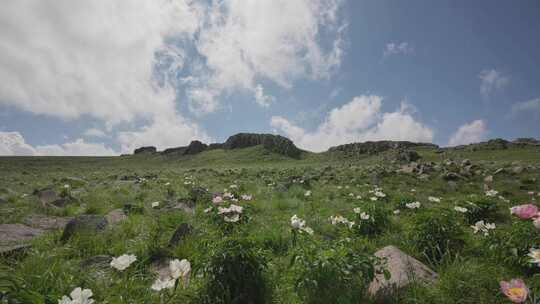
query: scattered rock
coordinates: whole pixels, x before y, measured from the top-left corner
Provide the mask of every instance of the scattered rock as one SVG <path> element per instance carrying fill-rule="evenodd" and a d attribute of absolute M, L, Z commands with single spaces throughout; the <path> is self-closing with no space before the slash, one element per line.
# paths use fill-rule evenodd
<path fill-rule="evenodd" d="M 382 274 L 377 274 L 375 278 L 369 285 L 368 291 L 371 296 L 379 296 L 407 286 L 414 281 L 420 281 L 426 283 L 431 283 L 437 280 L 438 276 L 437 274 L 419 261 L 403 252 L 394 246 L 388 246 L 381 249 L 375 253 L 375 256 L 386 260 L 386 267 L 391 276 L 387 281 Z"/>
<path fill-rule="evenodd" d="M 0 254 L 8 253 L 28 247 L 29 245 L 28 243 L 34 238 L 42 234 L 43 230 L 30 227 L 26 226 L 22 224 L 0 224 Z"/>
<path fill-rule="evenodd" d="M 64 229 L 68 222 L 74 218 L 70 217 L 63 217 L 49 216 L 34 214 L 36 215 L 31 215 L 24 220 L 25 224 L 31 227 L 45 230 Z"/>
<path fill-rule="evenodd" d="M 105 217 L 109 225 L 114 225 L 126 219 L 127 219 L 127 217 L 123 209 L 115 209 L 106 214 Z"/>
<path fill-rule="evenodd" d="M 69 221 L 64 230 L 61 240 L 64 242 L 71 238 L 74 235 L 80 233 L 93 233 L 104 230 L 107 226 L 108 222 L 104 216 L 96 215 L 80 215 Z"/>
<path fill-rule="evenodd" d="M 169 241 L 169 246 L 175 246 L 179 244 L 181 240 L 183 240 L 186 236 L 191 235 L 193 231 L 193 227 L 187 223 L 183 223 L 178 226 L 173 235 Z"/>
<path fill-rule="evenodd" d="M 153 154 L 157 152 L 157 151 L 156 147 L 151 146 L 147 146 L 145 147 L 141 147 L 134 150 L 134 153 L 135 155 L 140 154 Z"/>

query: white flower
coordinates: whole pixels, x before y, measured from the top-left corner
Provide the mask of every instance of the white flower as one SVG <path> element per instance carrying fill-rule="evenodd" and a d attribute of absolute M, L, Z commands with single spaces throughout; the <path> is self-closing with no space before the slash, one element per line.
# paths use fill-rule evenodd
<path fill-rule="evenodd" d="M 330 219 L 332 225 L 341 224 L 347 225 L 350 228 L 352 228 L 355 223 L 351 221 L 340 215 L 336 215 L 338 216 L 331 216 Z"/>
<path fill-rule="evenodd" d="M 357 194 L 356 199 L 360 199 L 359 200 L 363 198 L 359 195 L 358 196 Z"/>
<path fill-rule="evenodd" d="M 410 209 L 416 209 L 420 208 L 421 204 L 420 202 L 414 202 L 410 203 L 406 203 L 405 206 Z"/>
<path fill-rule="evenodd" d="M 359 214 L 361 213 L 361 208 L 357 207 L 353 209 L 354 213 Z"/>
<path fill-rule="evenodd" d="M 538 229 L 540 229 L 540 216 L 538 217 L 536 217 L 533 221 L 533 225 Z"/>
<path fill-rule="evenodd" d="M 206 209 L 205 208 L 204 213 L 209 213 L 211 210 L 212 212 L 212 209 L 214 208 L 210 207 Z"/>
<path fill-rule="evenodd" d="M 90 298 L 94 295 L 90 289 L 81 289 L 80 287 L 76 287 L 70 294 L 70 297 L 64 296 L 59 300 L 58 301 L 59 304 L 90 304 L 94 303 L 94 300 Z"/>
<path fill-rule="evenodd" d="M 252 195 L 244 194 L 242 196 L 241 194 L 241 199 L 243 200 L 248 201 L 252 200 Z"/>
<path fill-rule="evenodd" d="M 235 184 L 233 184 L 228 187 L 232 189 L 236 189 L 239 187 Z"/>
<path fill-rule="evenodd" d="M 485 192 L 485 195 L 489 197 L 493 197 L 497 196 L 498 192 L 498 191 L 491 189 L 493 190 L 489 190 Z"/>
<path fill-rule="evenodd" d="M 430 202 L 434 202 L 438 203 L 442 200 L 441 199 L 437 197 L 429 196 L 428 199 Z"/>
<path fill-rule="evenodd" d="M 386 197 L 386 194 L 381 191 L 376 191 L 375 194 L 376 197 L 382 198 Z"/>
<path fill-rule="evenodd" d="M 463 207 L 457 206 L 456 207 L 455 205 L 454 210 L 461 213 L 467 213 L 468 211 L 468 209 Z"/>
<path fill-rule="evenodd" d="M 168 277 L 163 279 L 159 278 L 155 281 L 150 288 L 156 291 L 160 291 L 164 289 L 169 289 L 174 287 L 176 280 L 172 278 Z"/>
<path fill-rule="evenodd" d="M 394 210 L 393 213 L 394 214 L 396 215 L 400 214 L 400 210 Z"/>
<path fill-rule="evenodd" d="M 69 189 L 70 187 L 70 185 L 69 184 L 65 184 L 63 187 L 66 189 Z"/>
<path fill-rule="evenodd" d="M 171 185 L 170 182 L 168 182 L 164 184 L 166 185 L 164 186 L 170 186 Z"/>
<path fill-rule="evenodd" d="M 533 263 L 538 264 L 536 265 L 540 266 L 540 249 L 537 249 L 531 248 L 529 253 L 528 256 L 532 258 L 531 259 L 530 262 Z"/>
<path fill-rule="evenodd" d="M 155 201 L 157 202 L 152 202 L 151 205 L 152 208 L 156 208 L 159 207 L 160 203 L 159 201 Z"/>
<path fill-rule="evenodd" d="M 372 201 L 376 201 L 379 199 L 376 197 L 370 197 L 370 200 Z"/>
<path fill-rule="evenodd" d="M 364 212 L 363 211 L 360 215 L 360 218 L 363 220 L 368 220 L 370 219 L 370 215 Z"/>
<path fill-rule="evenodd" d="M 184 185 L 190 185 L 191 183 L 191 181 L 186 181 L 185 180 Z"/>
<path fill-rule="evenodd" d="M 224 221 L 234 223 L 234 222 L 238 222 L 240 218 L 240 215 L 236 213 L 235 214 L 229 215 L 225 215 L 224 217 Z"/>
<path fill-rule="evenodd" d="M 191 265 L 189 261 L 185 259 L 180 260 L 176 259 L 170 261 L 169 266 L 172 278 L 174 279 L 183 278 L 187 278 L 189 275 L 191 271 Z"/>
<path fill-rule="evenodd" d="M 416 192 L 416 189 L 412 188 L 414 189 L 409 190 L 412 192 Z"/>
<path fill-rule="evenodd" d="M 532 195 L 531 196 L 535 194 L 535 192 L 533 191 L 528 191 L 528 195 Z"/>
<path fill-rule="evenodd" d="M 223 194 L 223 198 L 228 199 L 232 199 L 234 198 L 234 194 L 233 194 L 229 192 L 225 191 Z"/>
<path fill-rule="evenodd" d="M 223 198 L 221 196 L 217 196 L 213 198 L 212 201 L 214 204 L 218 204 L 223 202 Z"/>
<path fill-rule="evenodd" d="M 311 190 L 307 190 L 304 194 L 305 197 L 307 197 L 311 196 L 312 193 Z"/>
<path fill-rule="evenodd" d="M 485 223 L 482 219 L 481 221 L 477 221 L 473 226 L 470 227 L 473 229 L 473 233 L 475 233 L 482 232 L 484 235 L 485 236 L 489 235 L 489 230 L 495 229 L 496 228 L 494 223 Z"/>
<path fill-rule="evenodd" d="M 110 266 L 120 271 L 122 271 L 129 267 L 132 263 L 136 261 L 137 259 L 135 255 L 131 255 L 125 254 L 115 258 L 113 257 L 112 261 L 110 262 Z"/>
<path fill-rule="evenodd" d="M 222 214 L 235 213 L 242 213 L 243 211 L 243 207 L 232 204 L 227 208 L 219 207 L 218 210 L 218 214 Z"/>
<path fill-rule="evenodd" d="M 309 227 L 307 227 L 305 221 L 300 218 L 296 215 L 293 215 L 290 220 L 291 225 L 293 229 L 295 229 L 301 232 L 305 232 L 311 235 L 313 234 L 313 229 L 312 229 Z"/>

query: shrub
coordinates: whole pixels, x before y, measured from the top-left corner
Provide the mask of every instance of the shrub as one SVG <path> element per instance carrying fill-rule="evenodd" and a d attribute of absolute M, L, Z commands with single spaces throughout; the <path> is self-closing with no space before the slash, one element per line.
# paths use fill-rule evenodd
<path fill-rule="evenodd" d="M 413 242 L 413 246 L 432 264 L 436 264 L 449 254 L 456 253 L 463 247 L 464 243 L 463 237 L 464 233 L 457 219 L 450 212 L 439 210 L 425 211 L 416 215 L 413 219 L 413 227 L 409 234 L 409 238 Z"/>
<path fill-rule="evenodd" d="M 369 215 L 369 219 L 361 219 L 361 213 L 356 213 L 356 217 L 355 221 L 356 225 L 354 226 L 355 232 L 361 235 L 373 235 L 378 234 L 384 231 L 389 226 L 390 220 L 390 212 L 380 204 L 372 204 L 367 204 L 359 209 L 366 214 Z"/>
<path fill-rule="evenodd" d="M 209 259 L 201 270 L 207 281 L 200 295 L 200 302 L 205 303 L 267 303 L 270 299 L 263 275 L 267 265 L 266 258 L 262 251 L 255 247 L 255 243 L 247 239 L 237 239 L 227 238 L 217 244 L 208 248 Z"/>
<path fill-rule="evenodd" d="M 369 283 L 374 278 L 376 271 L 374 267 L 380 263 L 376 257 L 361 253 L 353 248 L 345 241 L 341 241 L 329 248 L 321 248 L 321 244 L 313 243 L 304 247 L 300 247 L 298 252 L 293 256 L 292 264 L 293 264 L 292 270 L 295 278 L 295 286 L 298 296 L 306 303 L 358 303 Z"/>
<path fill-rule="evenodd" d="M 488 255 L 496 260 L 509 266 L 514 266 L 521 267 L 526 270 L 531 270 L 537 268 L 537 267 L 529 263 L 530 257 L 526 256 L 529 252 L 530 248 L 537 248 L 540 243 L 540 235 L 537 230 L 530 221 L 519 220 L 515 220 L 510 224 L 512 225 L 497 227 L 490 236 L 485 239 L 486 251 Z"/>

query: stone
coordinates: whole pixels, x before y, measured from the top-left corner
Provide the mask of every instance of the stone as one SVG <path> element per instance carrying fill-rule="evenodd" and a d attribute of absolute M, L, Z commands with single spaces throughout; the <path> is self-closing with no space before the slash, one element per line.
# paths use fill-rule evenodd
<path fill-rule="evenodd" d="M 299 158 L 302 152 L 299 148 L 297 148 L 291 140 L 280 135 L 268 134 L 244 133 L 239 133 L 232 136 L 230 136 L 222 146 L 225 149 L 232 149 L 245 148 L 260 145 L 262 145 L 266 150 L 280 154 L 293 158 Z"/>
<path fill-rule="evenodd" d="M 493 181 L 493 176 L 491 175 L 489 175 L 485 177 L 484 180 L 485 183 L 492 183 Z"/>
<path fill-rule="evenodd" d="M 193 231 L 193 227 L 190 225 L 186 223 L 182 223 L 177 227 L 170 240 L 169 241 L 169 246 L 175 246 L 179 244 L 186 236 L 191 235 Z"/>
<path fill-rule="evenodd" d="M 516 166 L 512 168 L 512 173 L 517 174 L 521 174 L 524 170 L 525 169 L 521 166 Z"/>
<path fill-rule="evenodd" d="M 452 191 L 456 191 L 458 187 L 458 185 L 456 181 L 453 181 L 451 180 L 447 182 L 448 188 L 448 189 Z"/>
<path fill-rule="evenodd" d="M 195 212 L 194 208 L 192 206 L 194 205 L 191 205 L 185 202 L 179 202 L 174 206 L 171 208 L 181 210 L 184 212 L 190 214 L 194 214 Z"/>
<path fill-rule="evenodd" d="M 418 171 L 418 165 L 416 162 L 412 162 L 406 165 L 402 165 L 401 167 L 398 171 L 400 172 L 409 174 L 414 173 Z"/>
<path fill-rule="evenodd" d="M 34 228 L 21 224 L 0 224 L 0 253 L 3 254 L 8 253 L 25 248 L 29 246 L 29 242 L 34 238 L 42 234 L 44 230 Z"/>
<path fill-rule="evenodd" d="M 417 152 L 413 150 L 401 150 L 398 152 L 397 159 L 398 161 L 403 162 L 408 162 L 406 163 L 414 162 L 420 159 L 421 157 L 418 152 Z"/>
<path fill-rule="evenodd" d="M 104 216 L 96 215 L 81 215 L 76 217 L 69 221 L 64 230 L 61 240 L 64 242 L 70 239 L 73 235 L 81 233 L 95 233 L 103 230 L 107 227 L 108 221 Z"/>
<path fill-rule="evenodd" d="M 395 290 L 400 289 L 405 287 L 414 281 L 419 281 L 425 283 L 433 283 L 438 279 L 438 275 L 432 270 L 422 263 L 414 258 L 406 254 L 394 246 L 386 246 L 375 253 L 375 256 L 386 261 L 386 269 L 391 275 L 388 280 L 385 279 L 383 274 L 377 274 L 373 281 L 370 284 L 368 288 L 368 293 L 372 296 L 378 296 L 386 294 Z"/>
<path fill-rule="evenodd" d="M 135 155 L 140 154 L 153 154 L 157 152 L 157 151 L 156 147 L 150 146 L 144 146 L 146 147 L 141 147 L 134 150 L 134 153 Z"/>
<path fill-rule="evenodd" d="M 60 199 L 60 197 L 54 190 L 50 189 L 43 189 L 37 191 L 37 196 L 40 201 L 44 206 L 49 205 L 56 201 Z"/>
<path fill-rule="evenodd" d="M 443 177 L 444 179 L 448 181 L 452 180 L 456 181 L 454 180 L 458 180 L 462 177 L 461 176 L 453 172 L 450 172 L 446 173 Z"/>
<path fill-rule="evenodd" d="M 114 225 L 126 219 L 127 219 L 127 217 L 123 209 L 114 209 L 105 215 L 105 217 L 109 225 Z"/>
<path fill-rule="evenodd" d="M 33 228 L 43 229 L 44 230 L 48 230 L 63 229 L 72 218 L 73 217 L 63 217 L 49 216 L 34 214 L 36 215 L 31 215 L 24 220 L 23 223 Z"/>
<path fill-rule="evenodd" d="M 462 167 L 469 166 L 471 165 L 471 161 L 468 159 L 464 159 L 463 161 L 462 159 L 461 165 Z"/>

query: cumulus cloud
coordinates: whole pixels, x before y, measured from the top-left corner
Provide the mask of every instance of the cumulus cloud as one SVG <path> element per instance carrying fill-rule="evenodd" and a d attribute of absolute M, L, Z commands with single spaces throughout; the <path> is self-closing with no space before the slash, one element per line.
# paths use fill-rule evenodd
<path fill-rule="evenodd" d="M 472 122 L 467 123 L 459 127 L 457 131 L 452 135 L 448 143 L 449 147 L 450 146 L 464 145 L 472 143 L 479 142 L 485 139 L 487 132 L 487 127 L 486 123 L 482 120 L 476 120 Z"/>
<path fill-rule="evenodd" d="M 510 80 L 508 76 L 505 75 L 501 72 L 494 69 L 488 69 L 480 71 L 479 77 L 481 81 L 480 88 L 480 92 L 483 97 L 487 99 L 492 95 L 495 91 L 500 90 L 507 86 Z"/>
<path fill-rule="evenodd" d="M 313 151 L 323 151 L 332 146 L 354 142 L 361 142 L 371 140 L 407 140 L 421 142 L 431 142 L 433 138 L 433 130 L 414 118 L 407 105 L 403 103 L 400 109 L 393 112 L 381 112 L 382 97 L 373 95 L 362 95 L 355 98 L 345 105 L 331 110 L 323 122 L 314 131 L 310 132 L 292 123 L 285 118 L 278 116 L 272 117 L 270 123 L 272 127 L 290 137 L 296 144 L 305 149 Z"/>
<path fill-rule="evenodd" d="M 254 95 L 256 103 L 265 108 L 269 107 L 271 103 L 275 101 L 274 97 L 269 95 L 265 95 L 263 87 L 260 84 L 255 87 Z"/>
<path fill-rule="evenodd" d="M 100 138 L 107 137 L 107 134 L 103 131 L 99 129 L 95 128 L 91 128 L 84 131 L 83 135 L 87 137 L 93 137 Z"/>
<path fill-rule="evenodd" d="M 6 155 L 10 156 L 14 155 L 21 156 L 98 156 L 117 155 L 117 152 L 101 143 L 90 143 L 86 142 L 82 139 L 76 139 L 75 141 L 57 145 L 44 145 L 32 146 L 27 144 L 23 136 L 18 132 L 0 132 L 0 155 Z"/>
<path fill-rule="evenodd" d="M 399 43 L 392 42 L 386 44 L 384 49 L 383 51 L 383 55 L 385 56 L 398 55 L 402 54 L 403 55 L 413 54 L 414 52 L 414 47 L 407 42 L 403 42 Z"/>

